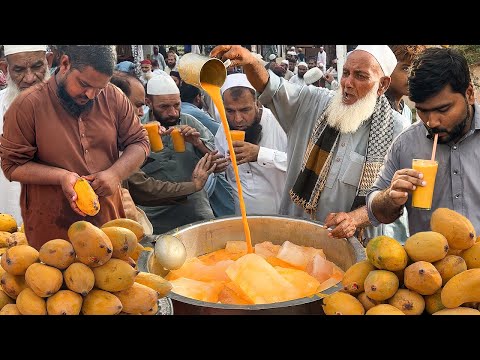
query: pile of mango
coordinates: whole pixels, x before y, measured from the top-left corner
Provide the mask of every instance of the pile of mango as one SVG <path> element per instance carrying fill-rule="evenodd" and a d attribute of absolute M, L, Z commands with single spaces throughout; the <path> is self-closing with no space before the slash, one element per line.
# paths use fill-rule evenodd
<path fill-rule="evenodd" d="M 8 248 L 12 246 L 17 245 L 28 244 L 23 228 L 23 224 L 19 228 L 15 219 L 11 214 L 0 213 L 0 256 L 5 253 Z"/>
<path fill-rule="evenodd" d="M 117 219 L 106 223 L 100 229 L 87 221 L 79 221 L 72 224 L 68 231 L 68 239 L 53 239 L 44 244 L 39 251 L 27 244 L 9 244 L 0 261 L 0 315 L 12 315 L 16 314 L 29 315 L 104 315 L 131 314 L 154 315 L 158 310 L 158 299 L 165 296 L 171 289 L 171 284 L 160 276 L 138 271 L 136 263 L 141 252 L 146 249 L 138 243 L 144 234 L 143 228 L 139 223 L 128 219 Z"/>
<path fill-rule="evenodd" d="M 382 236 L 374 238 L 367 244 L 366 251 L 367 260 L 356 263 L 347 270 L 342 281 L 343 289 L 324 298 L 322 305 L 325 315 L 418 315 L 426 313 L 436 315 L 480 315 L 480 237 L 476 238 L 475 230 L 471 222 L 461 214 L 446 208 L 439 208 L 433 212 L 430 223 L 431 231 L 419 232 L 408 238 L 403 246 L 393 238 Z"/>

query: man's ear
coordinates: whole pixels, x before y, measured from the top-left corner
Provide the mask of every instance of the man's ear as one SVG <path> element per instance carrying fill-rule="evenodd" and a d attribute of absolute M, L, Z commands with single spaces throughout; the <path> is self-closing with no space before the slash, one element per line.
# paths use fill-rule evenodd
<path fill-rule="evenodd" d="M 64 55 L 61 56 L 59 63 L 59 67 L 64 75 L 70 68 L 70 61 L 69 56 L 64 54 Z"/>
<path fill-rule="evenodd" d="M 391 78 L 386 76 L 385 76 L 380 79 L 379 86 L 377 93 L 378 96 L 380 96 L 384 94 L 388 88 L 391 82 Z"/>
<path fill-rule="evenodd" d="M 5 75 L 6 77 L 8 69 L 8 65 L 6 61 L 7 60 L 0 60 L 0 69 Z"/>
<path fill-rule="evenodd" d="M 470 83 L 466 91 L 466 98 L 469 105 L 473 105 L 475 102 L 475 95 L 474 88 L 472 83 Z"/>
<path fill-rule="evenodd" d="M 49 68 L 53 67 L 52 66 L 54 56 L 53 52 L 47 52 L 46 54 L 46 58 L 48 65 Z"/>
<path fill-rule="evenodd" d="M 145 103 L 151 110 L 152 106 L 151 107 L 152 103 L 149 97 L 147 95 L 145 98 Z"/>

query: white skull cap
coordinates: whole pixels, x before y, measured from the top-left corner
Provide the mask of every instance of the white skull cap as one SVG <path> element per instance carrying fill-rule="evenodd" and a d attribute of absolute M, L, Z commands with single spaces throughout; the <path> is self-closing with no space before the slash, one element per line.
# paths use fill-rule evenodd
<path fill-rule="evenodd" d="M 174 81 L 170 75 L 157 74 L 147 81 L 147 95 L 163 95 L 180 94 L 179 89 Z"/>
<path fill-rule="evenodd" d="M 392 50 L 386 45 L 360 45 L 355 48 L 352 52 L 359 50 L 365 51 L 369 53 L 376 59 L 383 71 L 385 76 L 391 76 L 397 64 L 397 60 Z"/>
<path fill-rule="evenodd" d="M 222 95 L 227 90 L 233 87 L 244 87 L 252 89 L 255 91 L 255 89 L 248 80 L 246 75 L 243 73 L 234 73 L 236 74 L 232 74 L 228 75 L 225 82 L 221 88 L 221 91 Z"/>
<path fill-rule="evenodd" d="M 18 53 L 27 52 L 43 51 L 46 52 L 48 46 L 44 45 L 4 45 L 4 50 L 5 56 Z"/>

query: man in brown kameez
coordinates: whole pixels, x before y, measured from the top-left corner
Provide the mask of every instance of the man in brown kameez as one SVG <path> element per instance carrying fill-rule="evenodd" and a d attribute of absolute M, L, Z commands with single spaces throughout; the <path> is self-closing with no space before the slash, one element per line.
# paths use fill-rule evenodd
<path fill-rule="evenodd" d="M 98 226 L 112 219 L 125 216 L 121 200 L 120 183 L 142 165 L 150 151 L 147 133 L 141 125 L 128 98 L 116 87 L 109 83 L 116 61 L 115 46 L 107 45 L 62 46 L 63 55 L 57 70 L 47 83 L 35 85 L 20 94 L 5 113 L 3 134 L 0 139 L 0 153 L 2 169 L 8 179 L 22 183 L 21 202 L 22 217 L 25 223 L 25 232 L 30 244 L 38 249 L 49 240 L 57 238 L 66 239 L 69 226 L 75 221 L 86 220 Z M 88 179 L 99 197 L 101 208 L 97 215 L 90 217 L 81 212 L 76 205 L 76 194 L 72 186 L 80 175 Z"/>

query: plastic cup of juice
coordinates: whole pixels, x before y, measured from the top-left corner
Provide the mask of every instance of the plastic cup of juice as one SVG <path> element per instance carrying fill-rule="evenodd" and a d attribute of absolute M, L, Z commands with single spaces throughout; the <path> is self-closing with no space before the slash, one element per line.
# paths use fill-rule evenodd
<path fill-rule="evenodd" d="M 144 127 L 147 131 L 150 143 L 150 145 L 151 151 L 155 152 L 159 152 L 160 151 L 164 148 L 163 143 L 161 137 L 159 133 L 159 123 L 157 122 L 150 122 L 148 123 L 143 125 Z"/>
<path fill-rule="evenodd" d="M 423 178 L 426 182 L 426 186 L 417 186 L 416 188 L 412 193 L 412 206 L 419 209 L 428 210 L 432 209 L 431 208 L 436 176 L 438 168 L 438 162 L 433 160 L 413 159 L 412 162 L 412 168 L 422 173 L 423 174 Z"/>
<path fill-rule="evenodd" d="M 239 130 L 230 130 L 230 134 L 232 141 L 245 141 L 245 131 Z"/>
<path fill-rule="evenodd" d="M 176 127 L 175 127 L 171 133 L 170 135 L 172 138 L 174 150 L 176 152 L 185 152 L 186 148 L 185 145 L 185 141 L 183 136 L 181 132 L 180 133 L 180 128 Z"/>

